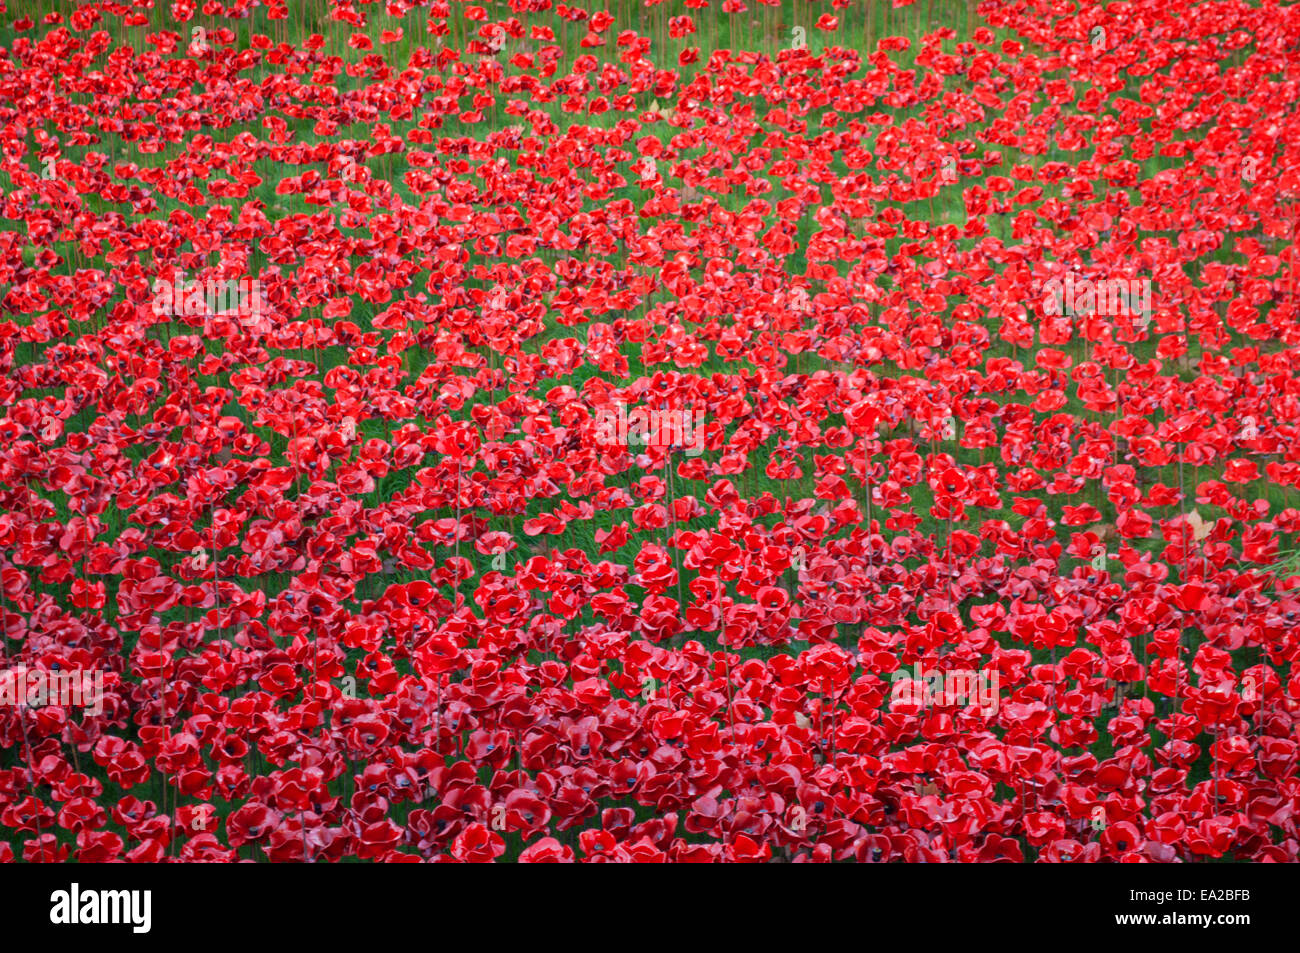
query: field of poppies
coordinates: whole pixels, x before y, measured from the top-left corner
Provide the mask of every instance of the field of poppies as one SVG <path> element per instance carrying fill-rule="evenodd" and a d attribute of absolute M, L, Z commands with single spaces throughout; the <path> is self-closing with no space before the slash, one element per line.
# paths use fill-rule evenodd
<path fill-rule="evenodd" d="M 1295 276 L 1300 214 L 1300 6 L 1238 0 L 661 0 L 30 0 L 0 10 L 0 861 L 767 862 L 1295 862 L 1300 854 L 1300 325 Z"/>

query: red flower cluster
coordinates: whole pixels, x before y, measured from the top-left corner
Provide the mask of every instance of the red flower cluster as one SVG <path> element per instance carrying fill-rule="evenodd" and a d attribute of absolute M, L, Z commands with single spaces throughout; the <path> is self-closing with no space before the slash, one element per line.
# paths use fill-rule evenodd
<path fill-rule="evenodd" d="M 1265 4 L 985 2 L 967 39 L 946 25 L 899 36 L 931 10 L 870 11 L 860 2 L 787 6 L 694 0 L 594 11 L 545 0 L 496 4 L 177 0 L 156 11 L 110 0 L 84 0 L 40 19 L 8 17 L 0 69 L 0 215 L 0 668 L 0 860 L 704 862 L 1297 860 L 1300 592 L 1291 555 L 1300 526 L 1300 323 L 1294 279 L 1300 192 L 1300 8 Z"/>

